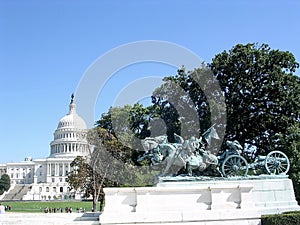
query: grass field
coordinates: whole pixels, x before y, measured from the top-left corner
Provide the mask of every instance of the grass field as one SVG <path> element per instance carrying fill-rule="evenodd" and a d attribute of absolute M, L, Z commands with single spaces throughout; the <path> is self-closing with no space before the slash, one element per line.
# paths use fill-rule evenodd
<path fill-rule="evenodd" d="M 67 207 L 71 207 L 73 210 L 73 212 L 76 212 L 76 209 L 79 208 L 84 209 L 88 212 L 92 210 L 92 202 L 90 201 L 11 201 L 9 202 L 1 201 L 2 204 L 6 206 L 7 205 L 11 206 L 11 211 L 7 211 L 10 212 L 31 212 L 29 213 L 36 212 L 38 213 L 43 212 L 44 214 L 44 209 L 48 207 L 49 208 L 61 208 L 65 211 L 64 209 Z"/>

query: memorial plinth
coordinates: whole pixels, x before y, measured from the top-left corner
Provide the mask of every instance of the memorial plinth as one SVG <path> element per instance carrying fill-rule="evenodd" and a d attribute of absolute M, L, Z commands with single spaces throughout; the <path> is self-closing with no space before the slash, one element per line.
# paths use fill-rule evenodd
<path fill-rule="evenodd" d="M 207 225 L 231 224 L 240 225 L 260 225 L 260 215 L 278 213 L 289 211 L 300 210 L 295 199 L 294 192 L 291 180 L 286 177 L 281 177 L 270 179 L 265 179 L 262 177 L 255 179 L 228 179 L 196 181 L 174 181 L 166 179 L 160 182 L 154 187 L 122 188 L 104 188 L 106 201 L 104 211 L 100 218 L 100 224 L 150 224 L 162 223 L 167 224 L 176 223 L 187 224 L 189 223 Z"/>
<path fill-rule="evenodd" d="M 246 178 L 218 179 L 214 178 L 210 180 L 205 180 L 193 182 L 188 182 L 189 187 L 195 185 L 199 187 L 217 185 L 227 185 L 244 187 L 251 186 L 252 188 L 251 192 L 246 195 L 242 192 L 242 196 L 251 198 L 255 209 L 260 211 L 262 215 L 269 214 L 273 214 L 296 210 L 300 210 L 295 197 L 292 181 L 285 175 L 280 176 L 264 175 L 259 176 L 250 176 Z M 172 179 L 165 179 L 157 184 L 158 187 L 173 187 L 186 186 L 185 182 L 172 182 Z M 246 203 L 242 201 L 241 204 Z M 223 193 L 224 195 L 225 191 L 224 189 Z"/>

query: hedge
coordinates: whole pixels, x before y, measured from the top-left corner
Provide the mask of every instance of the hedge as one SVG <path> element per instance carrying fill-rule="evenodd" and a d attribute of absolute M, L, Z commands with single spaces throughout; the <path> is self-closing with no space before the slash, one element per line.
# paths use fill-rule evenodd
<path fill-rule="evenodd" d="M 261 219 L 261 224 L 264 225 L 299 225 L 300 223 L 300 211 L 294 211 L 292 212 L 287 212 L 282 214 L 268 215 L 263 215 Z"/>

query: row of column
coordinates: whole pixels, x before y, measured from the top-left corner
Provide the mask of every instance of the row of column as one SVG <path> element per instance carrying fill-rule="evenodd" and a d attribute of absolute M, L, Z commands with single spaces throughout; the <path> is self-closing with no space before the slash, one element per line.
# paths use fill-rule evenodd
<path fill-rule="evenodd" d="M 60 153 L 77 152 L 88 152 L 88 148 L 86 144 L 72 143 L 66 143 L 62 144 L 56 144 L 51 146 L 51 154 Z"/>
<path fill-rule="evenodd" d="M 73 133 L 67 132 L 69 133 L 61 133 L 57 134 L 57 133 L 54 134 L 54 138 L 55 140 L 60 139 L 64 138 L 62 139 L 69 138 L 75 138 L 77 137 L 77 133 Z"/>
<path fill-rule="evenodd" d="M 50 163 L 48 164 L 47 165 L 47 175 L 50 176 L 67 176 L 67 173 L 70 172 L 71 168 L 70 163 Z"/>

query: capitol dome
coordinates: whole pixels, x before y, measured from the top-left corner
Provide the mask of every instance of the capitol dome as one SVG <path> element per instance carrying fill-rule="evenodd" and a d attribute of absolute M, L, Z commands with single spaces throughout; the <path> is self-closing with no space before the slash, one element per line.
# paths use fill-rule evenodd
<path fill-rule="evenodd" d="M 71 101 L 70 106 L 69 113 L 62 118 L 59 122 L 57 129 L 61 129 L 70 128 L 80 130 L 86 130 L 87 128 L 85 121 L 76 113 L 76 105 L 72 102 Z"/>
<path fill-rule="evenodd" d="M 74 95 L 72 95 L 70 104 L 69 105 L 69 113 L 63 117 L 59 122 L 56 130 L 54 133 L 54 140 L 50 144 L 51 148 L 50 157 L 68 157 L 85 156 L 90 153 L 88 144 L 86 138 L 87 127 L 85 121 L 77 114 L 76 109 L 76 105 L 74 102 Z"/>

